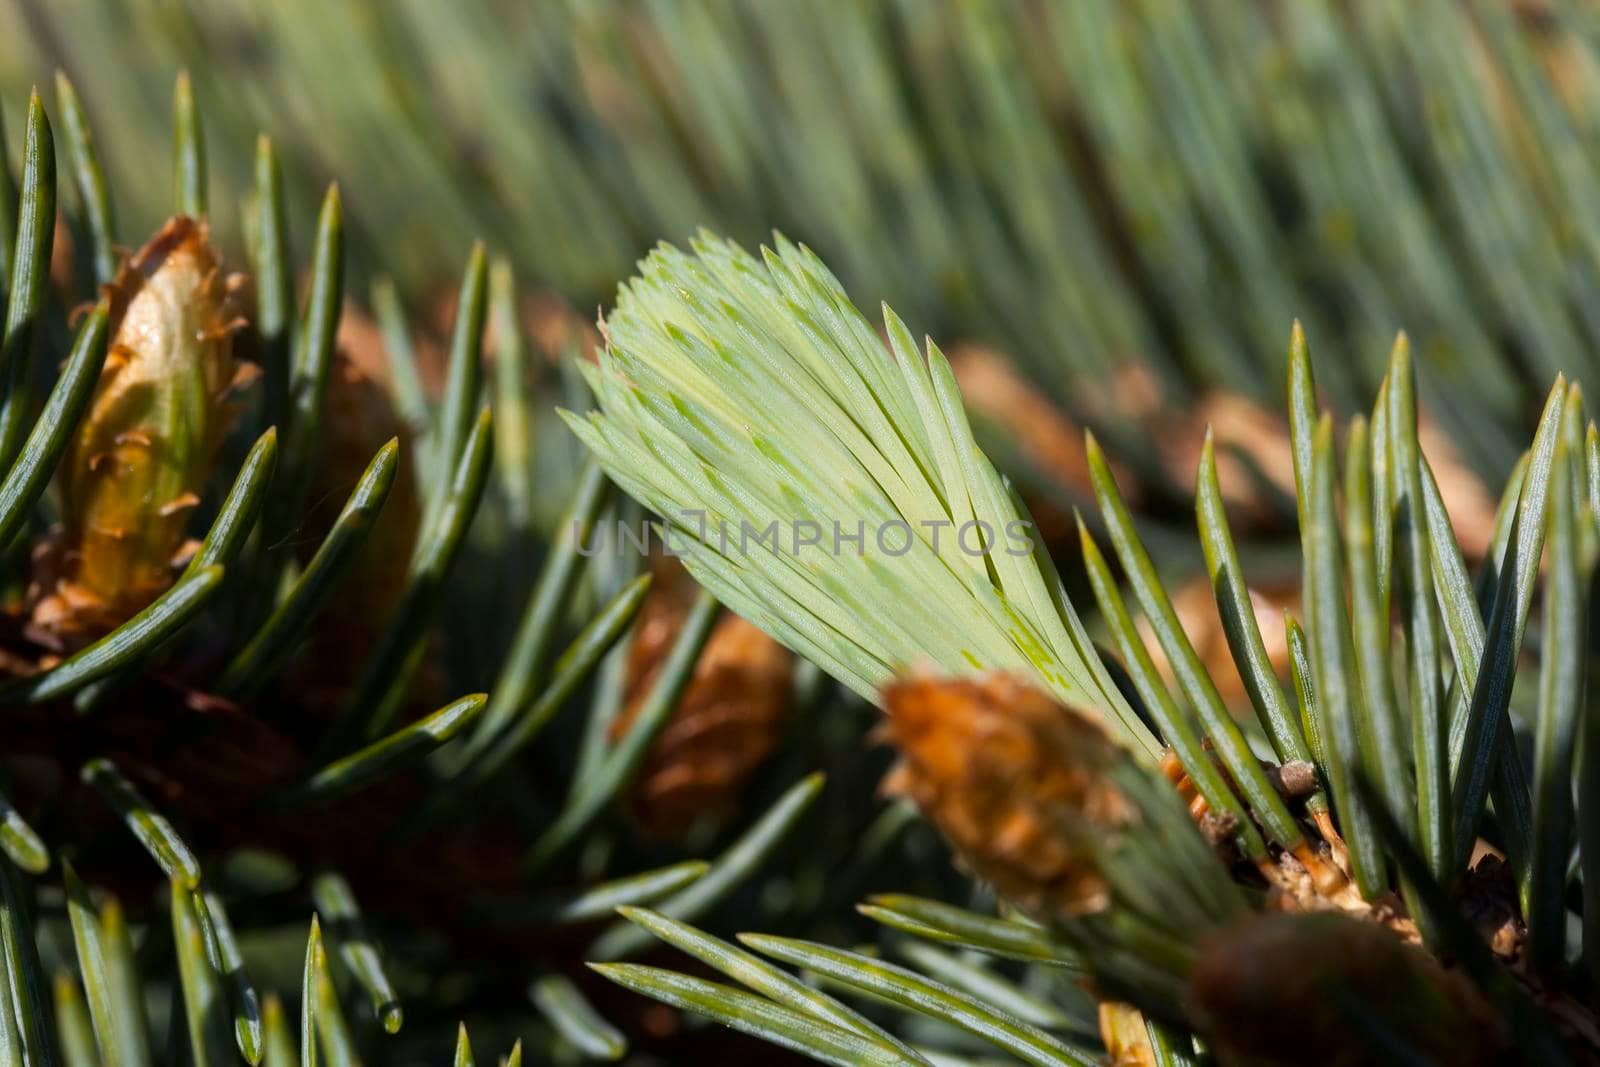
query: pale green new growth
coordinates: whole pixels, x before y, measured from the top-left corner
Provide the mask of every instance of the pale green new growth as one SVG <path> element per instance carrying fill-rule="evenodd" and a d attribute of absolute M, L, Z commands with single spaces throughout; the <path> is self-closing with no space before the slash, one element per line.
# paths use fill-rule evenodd
<path fill-rule="evenodd" d="M 606 326 L 608 349 L 586 373 L 599 401 L 599 413 L 567 419 L 620 485 L 663 517 L 692 574 L 723 602 L 869 699 L 898 671 L 926 661 L 956 674 L 1001 668 L 1031 676 L 1063 701 L 1095 707 L 1136 747 L 1154 751 L 1155 742 L 1113 685 L 1041 548 L 1037 553 L 1027 513 L 974 441 L 948 361 L 930 340 L 923 358 L 902 321 L 885 306 L 886 346 L 815 254 L 778 236 L 762 262 L 730 242 L 702 234 L 690 255 L 663 244 L 641 264 L 641 275 L 623 287 Z"/>

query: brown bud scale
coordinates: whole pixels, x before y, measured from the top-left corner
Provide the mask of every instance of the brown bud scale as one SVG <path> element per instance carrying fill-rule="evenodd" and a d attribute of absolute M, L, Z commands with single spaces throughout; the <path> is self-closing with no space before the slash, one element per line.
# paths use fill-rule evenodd
<path fill-rule="evenodd" d="M 63 524 L 39 562 L 34 629 L 68 645 L 95 637 L 137 613 L 171 584 L 190 517 L 210 477 L 233 413 L 225 397 L 245 377 L 233 355 L 232 335 L 241 324 L 240 277 L 227 274 L 204 221 L 176 216 L 123 265 L 106 291 L 111 311 L 109 353 L 89 408 L 61 466 Z"/>
<path fill-rule="evenodd" d="M 887 736 L 903 757 L 884 783 L 884 791 L 910 797 L 952 844 L 965 865 L 1013 902 L 1037 915 L 1079 915 L 1102 910 L 1109 903 L 1109 889 L 1098 869 L 1090 843 L 1116 834 L 1138 818 L 1131 802 L 1113 782 L 1109 772 L 1129 758 L 1094 721 L 1063 706 L 1033 686 L 1002 673 L 963 679 L 913 676 L 894 682 L 883 691 Z"/>
<path fill-rule="evenodd" d="M 699 822 L 719 823 L 732 815 L 751 776 L 777 747 L 792 683 L 793 655 L 745 619 L 725 612 L 715 625 L 687 687 L 647 757 L 630 795 L 630 812 L 642 830 L 653 837 L 678 838 Z M 680 564 L 663 556 L 654 564 L 655 584 L 642 610 L 625 669 L 624 704 L 610 731 L 614 740 L 626 734 L 642 709 L 689 611 L 696 587 Z"/>

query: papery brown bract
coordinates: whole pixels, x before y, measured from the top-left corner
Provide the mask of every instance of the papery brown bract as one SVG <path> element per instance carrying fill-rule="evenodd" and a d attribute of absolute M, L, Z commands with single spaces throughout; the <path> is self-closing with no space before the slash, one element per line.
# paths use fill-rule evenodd
<path fill-rule="evenodd" d="M 1214 588 L 1209 578 L 1202 574 L 1173 590 L 1171 600 L 1181 626 L 1230 709 L 1243 710 L 1250 708 L 1249 697 L 1228 643 Z M 1284 610 L 1298 611 L 1302 599 L 1297 575 L 1295 580 L 1249 588 L 1251 607 L 1271 665 L 1278 677 L 1287 677 L 1289 669 L 1289 650 L 1287 634 L 1282 622 Z M 1170 662 L 1154 637 L 1147 618 L 1141 617 L 1136 623 L 1158 669 L 1170 685 L 1175 681 Z"/>
<path fill-rule="evenodd" d="M 551 290 L 533 290 L 519 294 L 516 305 L 518 325 L 532 346 L 531 350 L 541 363 L 552 367 L 570 355 L 592 362 L 602 340 L 592 314 L 580 313 L 570 302 Z M 454 287 L 434 293 L 428 304 L 424 318 L 428 328 L 421 337 L 412 338 L 416 347 L 417 369 L 423 389 L 434 398 L 443 393 L 447 372 L 448 351 L 437 339 L 450 337 L 459 302 L 459 293 Z M 492 357 L 500 345 L 492 321 L 485 336 L 485 352 Z M 545 373 L 545 367 L 531 371 L 535 375 Z"/>
<path fill-rule="evenodd" d="M 1170 488 L 1185 491 L 1191 486 L 1209 427 L 1214 435 L 1218 480 L 1231 521 L 1244 532 L 1283 525 L 1282 505 L 1296 495 L 1288 425 L 1282 413 L 1238 392 L 1213 388 L 1183 402 L 1166 392 L 1145 366 L 1129 361 L 1108 375 L 1104 383 L 1086 383 L 1078 393 L 1082 410 L 1138 427 L 1149 441 Z M 974 416 L 1002 427 L 1020 453 L 1023 466 L 1063 491 L 1088 497 L 1092 493 L 1081 428 L 1071 414 L 1054 402 L 1003 353 L 976 345 L 961 345 L 948 353 L 966 404 Z M 1466 558 L 1480 559 L 1490 544 L 1496 500 L 1468 465 L 1447 432 L 1424 414 L 1419 417 L 1418 440 L 1430 463 Z M 1055 497 L 1041 496 L 1028 501 L 1046 539 L 1070 535 L 1073 524 Z M 1153 494 L 1137 472 L 1114 462 L 1113 467 L 1128 503 L 1135 506 Z"/>
<path fill-rule="evenodd" d="M 574 351 L 579 358 L 593 361 L 602 341 L 592 316 L 586 317 L 565 300 L 548 291 L 536 291 L 525 294 L 520 303 L 521 321 L 536 350 L 548 362 L 554 364 Z"/>
<path fill-rule="evenodd" d="M 296 539 L 302 561 L 310 560 L 375 454 L 391 439 L 399 439 L 402 451 L 392 484 L 360 554 L 340 583 L 340 611 L 327 613 L 317 627 L 316 656 L 307 659 L 297 677 L 311 703 L 337 705 L 382 631 L 403 590 L 422 515 L 413 449 L 413 433 L 394 405 L 388 356 L 378 326 L 349 304 L 341 312 L 335 359 L 330 370 L 319 460 L 312 470 L 305 525 L 297 531 Z M 417 699 L 424 702 L 433 694 L 419 693 Z"/>
<path fill-rule="evenodd" d="M 1106 1061 L 1109 1067 L 1157 1067 L 1157 1062 L 1144 1017 L 1137 1009 L 1125 1003 L 1103 1000 L 1098 1006 L 1098 1023 L 1102 1041 L 1107 1051 Z"/>
<path fill-rule="evenodd" d="M 348 305 L 341 316 L 335 360 L 330 372 L 321 456 L 312 475 L 308 524 L 300 539 L 308 559 L 376 453 L 391 439 L 398 439 L 403 453 L 391 488 L 355 568 L 344 584 L 343 602 L 351 606 L 343 615 L 368 619 L 379 628 L 401 592 L 421 520 L 416 464 L 412 455 L 413 431 L 402 418 L 393 401 L 390 366 L 379 329 L 364 315 Z"/>
<path fill-rule="evenodd" d="M 629 808 L 638 826 L 653 837 L 679 837 L 700 822 L 720 823 L 733 814 L 752 775 L 777 747 L 792 684 L 793 655 L 749 622 L 725 611 L 714 627 L 683 695 L 650 751 L 632 789 Z M 624 736 L 649 698 L 664 661 L 684 623 L 698 587 L 675 559 L 663 556 L 653 561 L 654 586 L 643 607 L 626 663 L 623 707 L 612 727 L 613 740 Z"/>
<path fill-rule="evenodd" d="M 915 675 L 895 681 L 883 690 L 887 738 L 902 756 L 883 784 L 886 792 L 909 797 L 952 844 L 962 862 L 1009 900 L 1039 916 L 1074 916 L 1100 911 L 1109 904 L 1109 888 L 1095 860 L 1094 843 L 1128 828 L 1138 817 L 1132 803 L 1111 779 L 1111 772 L 1129 758 L 1091 718 L 1069 709 L 1038 689 L 1008 675 L 995 672 L 975 679 Z"/>
<path fill-rule="evenodd" d="M 170 219 L 148 244 L 124 263 L 107 291 L 111 306 L 111 337 L 106 362 L 89 409 L 76 432 L 59 473 L 63 506 L 63 524 L 37 557 L 34 629 L 68 647 L 97 636 L 136 614 L 172 583 L 192 512 L 213 473 L 221 443 L 234 415 L 226 395 L 255 369 L 234 359 L 233 334 L 241 324 L 241 275 L 227 273 L 204 222 L 181 216 Z"/>

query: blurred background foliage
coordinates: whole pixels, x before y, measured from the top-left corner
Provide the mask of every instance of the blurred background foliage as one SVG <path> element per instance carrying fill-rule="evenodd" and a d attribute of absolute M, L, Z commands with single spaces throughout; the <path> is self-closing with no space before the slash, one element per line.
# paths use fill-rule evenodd
<path fill-rule="evenodd" d="M 1069 406 L 1076 382 L 1137 357 L 1180 399 L 1205 384 L 1276 397 L 1286 322 L 1299 315 L 1317 344 L 1352 356 L 1327 368 L 1324 386 L 1348 403 L 1375 386 L 1395 327 L 1411 330 L 1430 408 L 1457 433 L 1474 466 L 1497 482 L 1509 471 L 1534 395 L 1525 383 L 1590 369 L 1600 327 L 1600 200 L 1595 157 L 1597 10 L 1581 0 L 1376 0 L 1193 4 L 1184 1 L 972 2 L 615 3 L 394 0 L 177 3 L 9 0 L 0 71 L 11 121 L 29 86 L 67 69 L 92 113 L 114 104 L 127 118 L 101 133 L 107 166 L 118 175 L 150 168 L 174 69 L 192 70 L 214 135 L 272 129 L 302 208 L 331 177 L 347 182 L 358 267 L 383 269 L 418 294 L 442 283 L 441 255 L 477 232 L 501 240 L 526 274 L 586 310 L 604 302 L 644 248 L 706 226 L 751 243 L 775 227 L 813 245 L 863 299 L 884 298 L 937 336 L 1000 345 Z M 141 182 L 123 209 L 139 232 L 161 216 L 160 182 Z M 245 193 L 249 161 L 241 155 L 215 164 L 220 203 Z"/>
<path fill-rule="evenodd" d="M 65 145 L 55 71 L 71 75 L 111 185 L 118 243 L 135 247 L 173 212 L 172 80 L 186 68 L 200 104 L 213 231 L 234 264 L 245 265 L 258 170 L 249 147 L 262 130 L 282 162 L 292 263 L 312 262 L 312 224 L 329 181 L 341 183 L 347 307 L 338 346 L 355 366 L 375 350 L 382 404 L 331 407 L 330 427 L 369 430 L 310 487 L 304 537 L 270 544 L 305 561 L 374 449 L 393 432 L 419 443 L 424 499 L 445 481 L 425 466 L 447 410 L 469 422 L 476 390 L 447 396 L 450 370 L 489 352 L 495 487 L 485 494 L 410 647 L 428 649 L 407 715 L 498 682 L 522 620 L 539 618 L 544 669 L 565 638 L 624 596 L 633 574 L 610 560 L 549 580 L 563 517 L 585 500 L 581 451 L 550 409 L 588 404 L 570 363 L 597 337 L 587 325 L 647 248 L 708 226 L 753 246 L 775 227 L 817 249 L 864 307 L 880 297 L 949 346 L 985 447 L 1025 491 L 1045 531 L 1077 544 L 1069 507 L 1092 497 L 1077 430 L 1088 424 L 1107 442 L 1142 523 L 1188 525 L 1200 425 L 1217 421 L 1224 488 L 1254 573 L 1299 591 L 1293 536 L 1294 499 L 1279 408 L 1289 321 L 1299 317 L 1320 353 L 1317 380 L 1337 408 L 1363 407 L 1382 379 L 1396 327 L 1411 331 L 1423 407 L 1453 447 L 1482 529 L 1461 535 L 1470 560 L 1488 545 L 1495 501 L 1556 370 L 1594 379 L 1600 338 L 1600 7 L 1583 0 L 1369 0 L 1194 4 L 1185 0 L 618 2 L 0 0 L 0 114 L 14 171 L 30 86 L 40 86 Z M 794 811 L 713 902 L 719 930 L 758 928 L 847 944 L 871 928 L 849 910 L 864 894 L 897 890 L 988 908 L 904 806 L 865 802 L 890 759 L 863 741 L 876 716 L 798 666 L 770 761 L 730 818 L 668 845 L 643 832 L 632 783 L 613 779 L 605 798 L 635 803 L 635 819 L 598 819 L 531 898 L 498 904 L 553 909 L 551 894 L 732 850 L 819 767 L 830 776 L 798 837 Z M 382 1054 L 437 1056 L 461 1016 L 495 1049 L 533 1033 L 544 1056 L 574 1058 L 585 1036 L 555 1032 L 578 1013 L 557 982 L 529 998 L 530 974 L 566 973 L 607 936 L 615 959 L 644 950 L 591 915 L 506 932 L 474 922 L 434 924 L 475 870 L 435 869 L 426 892 L 368 895 L 388 877 L 377 862 L 351 872 L 410 1010 L 405 1033 Z M 298 868 L 245 847 L 252 835 L 193 789 L 173 815 L 191 826 L 222 895 L 242 901 L 240 942 L 261 987 L 289 991 L 298 977 L 310 883 L 327 857 L 377 856 L 367 808 L 319 827 Z M 555 716 L 521 767 L 472 812 L 523 849 L 533 831 L 578 803 L 622 698 L 633 643 L 610 655 L 596 684 L 573 683 L 586 715 Z M 158 733 L 146 712 L 177 691 L 193 702 L 260 619 L 262 607 L 226 598 L 131 691 L 157 697 L 109 717 L 126 731 L 77 736 L 68 755 L 85 757 L 106 738 L 166 771 L 195 709 Z M 266 688 L 262 704 L 285 699 L 291 757 L 263 772 L 276 786 L 323 762 L 310 754 L 390 620 L 367 606 L 317 637 L 363 639 L 320 696 L 297 675 Z M 49 367 L 68 349 L 67 298 L 87 298 L 98 271 L 64 154 L 61 202 L 73 252 L 44 323 Z M 461 267 L 479 234 L 494 257 L 487 341 L 451 342 Z M 626 1001 L 598 1005 L 657 1050 L 696 1049 L 699 1032 Z M 60 770 L 28 816 L 52 843 L 76 840 L 83 806 L 58 807 Z M 265 414 L 251 408 L 196 514 L 209 521 Z M 62 892 L 41 890 L 46 967 L 71 966 Z M 259 738 L 224 734 L 184 756 L 177 778 L 225 753 L 263 764 Z M 392 546 L 371 545 L 377 583 L 401 584 L 419 519 Z M 1163 570 L 1199 567 L 1191 534 L 1144 534 Z M 153 926 L 139 925 L 142 964 L 171 970 L 163 887 Z M 101 854 L 105 815 L 88 818 L 92 878 L 128 860 L 133 841 Z M 151 1021 L 181 1046 L 180 1004 L 151 995 Z M 1440 461 L 1440 482 L 1458 526 L 1473 521 Z M 1228 429 L 1245 427 L 1240 473 L 1229 479 Z M 632 505 L 611 498 L 587 514 L 637 521 Z M 141 925 L 151 914 L 138 879 L 122 891 Z M 357 1042 L 373 1047 L 376 1017 L 360 1003 Z M 375 406 L 397 423 L 353 428 Z M 268 530 L 301 530 L 268 504 Z M 434 793 L 451 790 L 451 768 L 427 781 Z M 381 810 L 396 821 L 417 795 Z"/>

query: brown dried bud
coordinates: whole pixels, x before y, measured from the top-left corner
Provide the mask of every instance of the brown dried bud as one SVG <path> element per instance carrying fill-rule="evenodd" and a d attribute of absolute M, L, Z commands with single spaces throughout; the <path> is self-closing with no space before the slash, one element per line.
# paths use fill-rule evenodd
<path fill-rule="evenodd" d="M 1423 950 L 1405 943 L 1384 926 L 1332 913 L 1258 913 L 1209 935 L 1200 946 L 1199 960 L 1190 975 L 1187 1012 L 1196 1030 L 1208 1039 L 1221 1064 L 1357 1067 L 1374 1061 L 1369 1025 L 1389 1029 L 1427 1061 L 1467 1066 L 1493 1063 L 1506 1042 L 1495 1013 L 1465 977 L 1445 970 Z"/>
<path fill-rule="evenodd" d="M 593 315 L 581 313 L 559 294 L 549 290 L 531 290 L 519 294 L 517 301 L 517 319 L 519 327 L 531 345 L 530 354 L 552 368 L 572 353 L 581 359 L 593 361 L 602 342 L 601 334 Z M 459 305 L 459 287 L 451 286 L 433 294 L 423 312 L 423 320 L 427 326 L 424 336 L 415 340 L 418 371 L 422 386 L 430 398 L 442 395 L 448 371 L 448 352 L 436 339 L 450 336 Z M 485 352 L 492 357 L 499 345 L 495 323 L 491 320 L 485 339 Z M 542 369 L 535 367 L 529 373 L 540 374 Z"/>
<path fill-rule="evenodd" d="M 1296 493 L 1287 419 L 1283 412 L 1236 393 L 1215 390 L 1202 395 L 1187 414 L 1187 424 L 1174 430 L 1169 426 L 1170 410 L 1154 413 L 1163 422 L 1149 421 L 1149 428 L 1160 449 L 1166 471 L 1175 485 L 1192 486 L 1208 426 L 1213 430 L 1219 482 L 1230 515 L 1239 526 L 1267 523 L 1274 518 L 1267 491 L 1292 501 Z M 1472 471 L 1448 433 L 1424 413 L 1418 417 L 1418 441 L 1433 470 L 1465 555 L 1470 559 L 1480 559 L 1490 544 L 1496 502 L 1479 477 Z"/>
<path fill-rule="evenodd" d="M 76 299 L 77 287 L 77 259 L 75 243 L 70 224 L 65 213 L 58 210 L 56 215 L 52 240 L 49 273 L 51 285 L 68 300 Z"/>
<path fill-rule="evenodd" d="M 1217 605 L 1216 592 L 1209 578 L 1202 574 L 1176 588 L 1171 599 L 1181 625 L 1228 707 L 1241 710 L 1249 707 L 1249 697 L 1232 654 Z M 1297 574 L 1294 581 L 1249 589 L 1252 610 L 1269 659 L 1277 676 L 1286 676 L 1289 669 L 1289 648 L 1282 617 L 1285 609 L 1299 610 L 1301 597 Z M 1147 620 L 1141 617 L 1138 625 L 1159 671 L 1171 683 L 1174 678 L 1170 664 L 1157 642 Z"/>
<path fill-rule="evenodd" d="M 1062 705 L 1031 685 L 997 672 L 980 678 L 956 679 L 914 676 L 892 683 L 883 691 L 887 737 L 900 751 L 903 759 L 883 782 L 886 792 L 910 797 L 949 840 L 966 866 L 1014 903 L 1037 915 L 1079 915 L 1101 910 L 1109 904 L 1109 890 L 1088 843 L 1123 829 L 1136 819 L 1136 809 L 1109 775 L 1130 757 L 1093 720 Z"/>
<path fill-rule="evenodd" d="M 1281 411 L 1238 393 L 1212 389 L 1180 405 L 1142 363 L 1130 360 L 1115 368 L 1101 383 L 1088 383 L 1080 395 L 1080 409 L 1141 426 L 1155 446 L 1165 479 L 1176 489 L 1192 489 L 1208 426 L 1214 431 L 1218 477 L 1224 503 L 1237 530 L 1278 523 L 1283 517 L 1271 497 L 1293 500 L 1296 492 L 1287 420 Z M 1072 418 L 1019 372 L 1007 355 L 976 344 L 952 347 L 949 359 L 970 413 L 1004 428 L 1032 472 L 1078 494 L 1091 495 L 1082 431 Z M 1423 413 L 1418 420 L 1418 444 L 1429 459 L 1467 559 L 1480 559 L 1490 542 L 1496 502 L 1443 429 Z M 1047 542 L 1073 522 L 1050 498 L 1028 500 Z M 1130 503 L 1137 504 L 1142 491 L 1136 474 L 1113 467 Z"/>
<path fill-rule="evenodd" d="M 955 347 L 948 355 L 968 410 L 1011 428 L 1028 460 L 1061 485 L 1088 494 L 1092 491 L 1082 429 L 1019 373 L 1008 358 L 993 350 L 973 345 Z"/>
<path fill-rule="evenodd" d="M 630 809 L 641 830 L 655 837 L 680 837 L 699 822 L 720 822 L 732 815 L 752 774 L 776 749 L 792 683 L 792 654 L 746 620 L 725 612 L 716 624 L 669 722 L 656 740 L 633 787 Z M 623 709 L 612 726 L 613 740 L 625 735 L 639 714 L 682 627 L 697 586 L 677 560 L 660 556 L 653 565 L 655 583 L 644 605 L 626 666 Z"/>
<path fill-rule="evenodd" d="M 1316 791 L 1320 784 L 1315 764 L 1307 760 L 1292 760 L 1269 770 L 1269 779 L 1284 796 L 1291 798 L 1304 797 Z"/>
<path fill-rule="evenodd" d="M 340 585 L 341 611 L 327 614 L 318 626 L 315 645 L 320 654 L 307 660 L 297 681 L 313 704 L 338 704 L 371 650 L 405 587 L 408 566 L 422 517 L 414 464 L 407 460 L 413 433 L 394 406 L 387 352 L 377 324 L 349 303 L 341 311 L 335 360 L 330 372 L 320 454 L 312 472 L 305 525 L 297 535 L 303 561 L 314 554 L 374 455 L 390 439 L 399 438 L 403 454 L 388 495 L 355 563 Z"/>
<path fill-rule="evenodd" d="M 1272 490 L 1292 500 L 1295 492 L 1293 457 L 1286 418 L 1281 412 L 1242 395 L 1219 389 L 1203 393 L 1185 414 L 1186 423 L 1173 432 L 1154 434 L 1166 472 L 1174 485 L 1193 488 L 1208 425 L 1213 430 L 1219 488 L 1233 522 L 1246 528 L 1270 523 L 1274 517 L 1268 492 Z M 1170 419 L 1170 411 L 1156 416 Z"/>
<path fill-rule="evenodd" d="M 413 432 L 400 415 L 393 401 L 390 367 L 382 335 L 373 321 L 349 304 L 341 312 L 335 360 L 330 370 L 321 450 L 308 497 L 313 501 L 302 541 L 308 559 L 378 450 L 390 439 L 398 438 L 407 455 Z M 381 622 L 401 592 L 421 516 L 414 464 L 404 461 L 397 466 L 394 482 L 356 567 L 341 586 L 341 602 L 350 609 L 341 612 L 341 624 L 350 618 L 370 618 Z"/>
<path fill-rule="evenodd" d="M 581 358 L 593 361 L 602 341 L 594 320 L 579 313 L 562 298 L 546 290 L 527 293 L 521 300 L 521 316 L 524 328 L 531 338 L 535 349 L 549 363 L 554 365 L 564 358 L 571 349 Z"/>
<path fill-rule="evenodd" d="M 91 638 L 127 620 L 169 586 L 191 512 L 209 480 L 233 412 L 224 399 L 231 388 L 249 378 L 233 358 L 232 334 L 242 323 L 238 293 L 244 278 L 226 274 L 203 221 L 175 217 L 121 268 L 106 294 L 110 297 L 112 341 L 95 394 L 62 466 L 63 527 L 41 559 L 35 627 L 68 643 Z"/>

